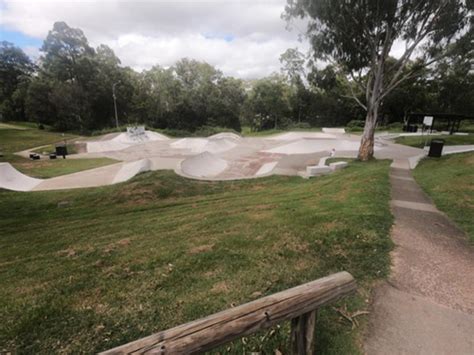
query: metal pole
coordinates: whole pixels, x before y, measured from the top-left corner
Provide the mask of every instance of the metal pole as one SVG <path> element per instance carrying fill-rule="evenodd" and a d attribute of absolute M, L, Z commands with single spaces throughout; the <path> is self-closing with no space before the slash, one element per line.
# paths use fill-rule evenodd
<path fill-rule="evenodd" d="M 118 116 L 117 109 L 116 101 L 115 86 L 120 83 L 120 82 L 121 81 L 117 82 L 112 85 L 113 97 L 114 101 L 115 119 L 116 123 L 116 127 L 119 128 Z"/>

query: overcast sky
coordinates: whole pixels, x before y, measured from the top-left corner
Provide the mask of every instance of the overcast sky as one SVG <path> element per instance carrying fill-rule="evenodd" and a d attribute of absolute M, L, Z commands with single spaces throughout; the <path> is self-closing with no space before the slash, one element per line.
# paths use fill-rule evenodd
<path fill-rule="evenodd" d="M 173 64 L 180 58 L 187 57 L 206 61 L 220 69 L 226 74 L 244 78 L 258 78 L 280 70 L 279 56 L 287 49 L 297 47 L 305 53 L 308 47 L 307 41 L 299 42 L 298 37 L 306 27 L 301 23 L 294 25 L 292 31 L 287 31 L 285 21 L 280 18 L 287 0 L 243 0 L 239 1 L 213 0 L 164 1 L 160 0 L 95 0 L 54 0 L 0 0 L 0 37 L 18 45 L 32 56 L 38 55 L 38 49 L 55 21 L 65 21 L 69 26 L 82 29 L 91 44 L 95 47 L 101 43 L 109 45 L 121 60 L 123 65 L 130 66 L 137 70 L 147 69 L 156 63 L 166 67 Z"/>

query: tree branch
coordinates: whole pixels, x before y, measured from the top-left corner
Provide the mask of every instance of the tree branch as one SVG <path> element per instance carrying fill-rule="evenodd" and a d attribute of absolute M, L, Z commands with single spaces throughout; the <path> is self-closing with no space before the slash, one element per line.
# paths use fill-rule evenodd
<path fill-rule="evenodd" d="M 343 96 L 346 97 L 353 98 L 363 109 L 367 111 L 367 106 L 363 104 L 360 100 L 355 94 L 352 87 L 351 83 L 349 81 L 349 87 L 351 92 L 351 96 Z"/>

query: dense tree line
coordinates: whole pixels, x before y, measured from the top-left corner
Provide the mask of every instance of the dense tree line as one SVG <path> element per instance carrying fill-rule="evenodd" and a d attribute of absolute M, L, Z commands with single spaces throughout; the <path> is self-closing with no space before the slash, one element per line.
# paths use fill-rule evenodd
<path fill-rule="evenodd" d="M 291 126 L 342 126 L 355 119 L 364 120 L 366 113 L 358 104 L 357 83 L 349 79 L 336 66 L 330 65 L 323 69 L 318 68 L 304 55 L 296 49 L 290 49 L 281 55 L 282 72 L 258 80 L 246 81 L 226 76 L 212 65 L 186 58 L 167 68 L 157 65 L 148 70 L 137 72 L 128 67 L 123 67 L 112 49 L 104 44 L 92 49 L 82 30 L 72 28 L 63 22 L 56 22 L 41 47 L 42 56 L 35 63 L 19 48 L 8 42 L 0 42 L 0 120 L 31 121 L 52 126 L 58 130 L 72 130 L 86 132 L 114 127 L 115 122 L 112 86 L 115 86 L 118 115 L 121 124 L 141 123 L 156 128 L 194 131 L 204 126 L 223 127 L 240 131 L 242 124 L 258 130 Z M 423 110 L 458 113 L 473 113 L 474 82 L 472 68 L 472 57 L 453 55 L 439 62 L 436 67 L 424 70 L 411 80 L 400 85 L 387 96 L 379 110 L 378 121 L 384 123 L 401 122 L 409 112 Z M 386 66 L 397 60 L 388 57 Z"/>

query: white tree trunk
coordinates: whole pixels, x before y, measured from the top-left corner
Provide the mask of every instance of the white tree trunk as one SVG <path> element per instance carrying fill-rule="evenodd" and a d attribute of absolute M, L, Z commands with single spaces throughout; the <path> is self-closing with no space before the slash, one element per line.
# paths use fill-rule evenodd
<path fill-rule="evenodd" d="M 358 159 L 362 161 L 367 161 L 373 158 L 374 150 L 374 136 L 378 114 L 379 105 L 378 101 L 368 107 L 366 119 L 365 124 L 358 155 Z"/>

